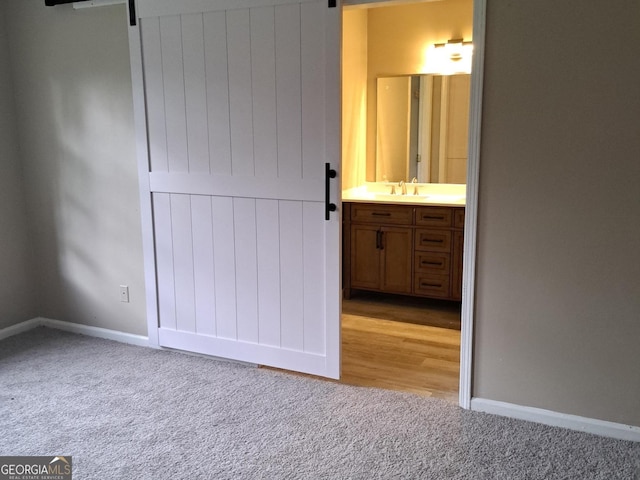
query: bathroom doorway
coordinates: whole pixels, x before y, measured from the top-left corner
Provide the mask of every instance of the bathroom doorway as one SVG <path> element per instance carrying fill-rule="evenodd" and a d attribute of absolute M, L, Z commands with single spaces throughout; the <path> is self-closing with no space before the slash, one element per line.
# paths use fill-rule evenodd
<path fill-rule="evenodd" d="M 384 174 L 376 165 L 376 79 L 382 76 L 390 77 L 421 74 L 424 70 L 425 52 L 434 44 L 456 39 L 470 40 L 473 26 L 473 0 L 443 0 L 436 2 L 414 2 L 397 5 L 351 2 L 357 4 L 345 8 L 343 14 L 343 158 L 342 168 L 343 189 L 355 188 L 368 183 L 380 183 Z M 346 383 L 401 390 L 442 398 L 457 403 L 460 373 L 460 345 L 461 305 L 460 301 L 442 300 L 358 290 L 348 299 L 343 299 L 342 320 L 342 381 Z M 416 171 L 407 166 L 406 172 Z M 398 179 L 386 178 L 390 182 Z"/>

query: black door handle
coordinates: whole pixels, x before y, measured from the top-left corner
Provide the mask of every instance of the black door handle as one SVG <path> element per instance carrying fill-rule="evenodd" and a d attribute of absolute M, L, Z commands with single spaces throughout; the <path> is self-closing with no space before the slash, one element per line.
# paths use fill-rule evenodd
<path fill-rule="evenodd" d="M 329 221 L 330 217 L 330 212 L 333 212 L 337 210 L 336 204 L 330 202 L 330 179 L 336 178 L 337 174 L 336 170 L 330 168 L 330 163 L 326 163 L 325 166 L 325 220 Z"/>

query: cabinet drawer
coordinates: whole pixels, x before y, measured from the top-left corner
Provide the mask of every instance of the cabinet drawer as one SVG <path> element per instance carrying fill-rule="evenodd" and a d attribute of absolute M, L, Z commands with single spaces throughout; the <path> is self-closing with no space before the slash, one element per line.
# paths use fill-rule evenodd
<path fill-rule="evenodd" d="M 445 230 L 416 229 L 415 236 L 415 250 L 435 252 L 450 253 L 451 249 L 451 240 L 452 238 L 451 231 Z"/>
<path fill-rule="evenodd" d="M 446 298 L 450 297 L 450 277 L 447 275 L 436 275 L 416 273 L 414 279 L 414 293 L 433 297 Z"/>
<path fill-rule="evenodd" d="M 417 251 L 419 252 L 415 252 L 415 263 L 414 268 L 416 273 L 423 273 L 443 275 L 448 275 L 450 271 L 450 255 L 445 253 L 423 252 Z"/>
<path fill-rule="evenodd" d="M 465 210 L 462 208 L 456 208 L 454 211 L 454 227 L 457 228 L 464 228 L 465 218 Z"/>
<path fill-rule="evenodd" d="M 351 207 L 351 221 L 361 223 L 389 224 L 398 225 L 411 225 L 413 222 L 413 207 L 407 206 L 364 204 L 353 203 Z"/>
<path fill-rule="evenodd" d="M 420 207 L 416 209 L 416 225 L 420 226 L 443 227 L 451 227 L 453 223 L 453 209 L 446 207 Z"/>

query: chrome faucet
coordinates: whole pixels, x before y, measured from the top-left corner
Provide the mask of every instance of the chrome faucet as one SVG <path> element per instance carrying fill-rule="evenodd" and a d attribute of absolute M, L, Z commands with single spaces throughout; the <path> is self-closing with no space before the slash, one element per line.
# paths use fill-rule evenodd
<path fill-rule="evenodd" d="M 419 195 L 419 189 L 417 183 L 417 179 L 418 178 L 414 177 L 413 178 L 411 181 L 412 184 L 415 184 L 414 189 L 413 195 Z"/>
<path fill-rule="evenodd" d="M 401 180 L 398 185 L 401 189 L 401 193 L 402 195 L 406 195 L 407 193 L 406 185 L 404 181 L 405 180 Z"/>

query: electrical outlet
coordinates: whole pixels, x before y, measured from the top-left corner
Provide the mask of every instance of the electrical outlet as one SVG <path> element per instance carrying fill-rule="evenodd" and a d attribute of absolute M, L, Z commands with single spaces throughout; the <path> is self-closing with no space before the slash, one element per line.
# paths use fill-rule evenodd
<path fill-rule="evenodd" d="M 126 285 L 120 285 L 120 301 L 122 302 L 129 303 L 129 287 Z"/>

